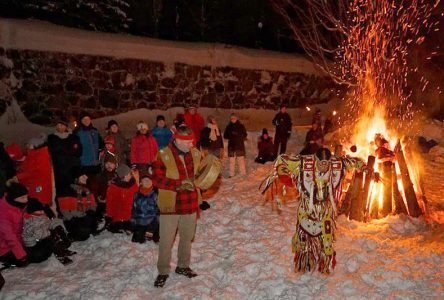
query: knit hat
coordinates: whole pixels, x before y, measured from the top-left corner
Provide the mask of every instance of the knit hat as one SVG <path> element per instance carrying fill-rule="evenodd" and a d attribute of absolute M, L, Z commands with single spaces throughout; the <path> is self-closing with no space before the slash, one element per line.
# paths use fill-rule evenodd
<path fill-rule="evenodd" d="M 107 136 L 106 136 L 104 140 L 104 144 L 110 144 L 115 145 L 115 140 L 114 136 L 110 135 L 109 135 Z"/>
<path fill-rule="evenodd" d="M 163 120 L 164 121 L 165 121 L 165 117 L 162 115 L 158 115 L 156 118 L 156 123 L 159 121 Z"/>
<path fill-rule="evenodd" d="M 69 124 L 69 123 L 67 119 L 66 118 L 62 116 L 62 118 L 61 116 L 58 120 L 57 118 L 57 124 L 61 124 L 66 126 L 67 128 Z"/>
<path fill-rule="evenodd" d="M 267 128 L 263 128 L 262 133 L 262 135 L 268 134 L 267 135 L 269 134 Z"/>
<path fill-rule="evenodd" d="M 21 161 L 25 158 L 21 149 L 19 145 L 15 143 L 8 145 L 5 149 L 5 150 L 13 161 Z"/>
<path fill-rule="evenodd" d="M 79 120 L 81 122 L 83 118 L 88 117 L 92 118 L 91 117 L 91 116 L 88 112 L 84 111 L 82 111 L 79 115 L 78 121 Z"/>
<path fill-rule="evenodd" d="M 111 120 L 108 122 L 107 129 L 109 129 L 114 125 L 118 125 L 118 124 L 116 120 Z"/>
<path fill-rule="evenodd" d="M 131 172 L 131 170 L 126 164 L 122 164 L 118 166 L 116 170 L 117 175 L 121 178 L 125 177 L 127 175 Z"/>
<path fill-rule="evenodd" d="M 116 164 L 117 164 L 117 161 L 115 155 L 111 154 L 113 153 L 107 152 L 104 157 L 104 164 L 108 163 L 106 162 L 110 162 Z"/>
<path fill-rule="evenodd" d="M 6 193 L 7 191 L 7 197 L 9 200 L 13 200 L 20 197 L 28 194 L 28 190 L 27 189 L 23 184 L 17 183 L 10 183 L 12 184 L 8 187 L 7 188 Z"/>
<path fill-rule="evenodd" d="M 144 122 L 143 121 L 139 121 L 137 125 L 137 130 L 139 130 L 139 131 L 144 128 L 147 129 L 149 129 L 148 125 Z"/>

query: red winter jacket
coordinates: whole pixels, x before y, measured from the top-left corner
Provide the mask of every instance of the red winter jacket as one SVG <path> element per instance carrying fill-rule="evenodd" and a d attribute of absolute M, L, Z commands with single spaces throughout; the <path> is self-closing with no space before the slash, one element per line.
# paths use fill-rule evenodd
<path fill-rule="evenodd" d="M 52 205 L 54 184 L 53 177 L 53 171 L 48 147 L 43 147 L 38 149 L 32 149 L 28 150 L 27 156 L 24 162 L 20 166 L 17 175 L 19 182 L 26 186 L 29 192 L 29 198 L 36 198 L 41 202 L 50 206 Z"/>
<path fill-rule="evenodd" d="M 155 139 L 152 135 L 145 135 L 138 133 L 131 139 L 131 155 L 130 153 L 131 164 L 144 164 L 151 163 L 155 161 L 158 150 L 157 143 Z"/>
<path fill-rule="evenodd" d="M 22 241 L 23 221 L 23 217 L 25 209 L 18 208 L 8 203 L 5 198 L 0 198 L 0 256 L 4 255 L 10 251 L 13 253 L 17 260 L 27 256 L 23 246 Z"/>
<path fill-rule="evenodd" d="M 123 182 L 118 179 L 115 182 L 111 183 L 107 190 L 106 203 L 106 215 L 112 219 L 112 222 L 129 221 L 131 218 L 131 214 L 133 203 L 133 196 L 138 190 L 138 186 L 134 178 L 129 182 Z"/>
<path fill-rule="evenodd" d="M 193 115 L 188 112 L 184 114 L 185 124 L 190 128 L 191 128 L 194 134 L 196 142 L 200 141 L 200 134 L 202 130 L 203 130 L 205 126 L 205 122 L 202 116 L 198 113 L 197 112 Z"/>

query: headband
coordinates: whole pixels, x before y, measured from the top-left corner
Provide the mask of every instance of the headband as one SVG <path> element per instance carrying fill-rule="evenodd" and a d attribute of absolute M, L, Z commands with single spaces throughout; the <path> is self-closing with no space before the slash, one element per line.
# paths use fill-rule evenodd
<path fill-rule="evenodd" d="M 173 137 L 174 139 L 189 140 L 193 140 L 195 139 L 194 134 L 187 135 L 183 135 L 176 132 L 177 133 L 174 133 Z"/>

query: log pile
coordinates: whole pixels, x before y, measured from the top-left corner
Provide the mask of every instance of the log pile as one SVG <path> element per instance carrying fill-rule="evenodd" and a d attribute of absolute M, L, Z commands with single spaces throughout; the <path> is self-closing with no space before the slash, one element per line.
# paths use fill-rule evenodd
<path fill-rule="evenodd" d="M 345 214 L 351 219 L 363 222 L 376 218 L 382 218 L 390 214 L 398 214 L 403 213 L 414 217 L 418 217 L 423 213 L 420 207 L 409 172 L 403 151 L 399 141 L 394 150 L 394 159 L 376 162 L 375 156 L 369 156 L 367 162 L 367 168 L 366 172 L 355 172 L 341 205 L 339 212 Z M 378 172 L 375 172 L 375 163 L 377 163 Z M 396 163 L 399 168 L 399 175 L 397 172 Z"/>

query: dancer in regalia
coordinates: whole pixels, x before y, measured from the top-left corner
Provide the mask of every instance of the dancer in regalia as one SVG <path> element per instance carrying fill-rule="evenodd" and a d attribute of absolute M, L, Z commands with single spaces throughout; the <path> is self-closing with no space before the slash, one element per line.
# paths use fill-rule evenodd
<path fill-rule="evenodd" d="M 297 211 L 296 231 L 292 240 L 292 249 L 295 254 L 294 259 L 295 272 L 304 272 L 317 270 L 322 273 L 329 273 L 335 266 L 335 253 L 333 245 L 336 211 L 336 206 L 341 193 L 341 185 L 345 172 L 353 168 L 363 170 L 365 166 L 364 162 L 355 158 L 333 156 L 328 148 L 321 148 L 313 155 L 281 155 L 276 159 L 273 173 L 266 177 L 264 193 L 277 178 L 286 185 L 294 184 L 298 188 L 300 195 L 300 201 Z"/>

